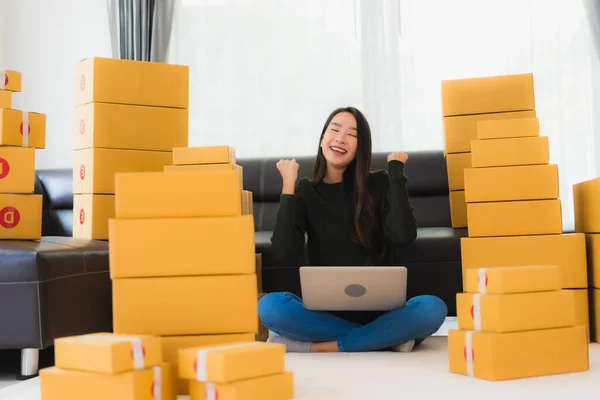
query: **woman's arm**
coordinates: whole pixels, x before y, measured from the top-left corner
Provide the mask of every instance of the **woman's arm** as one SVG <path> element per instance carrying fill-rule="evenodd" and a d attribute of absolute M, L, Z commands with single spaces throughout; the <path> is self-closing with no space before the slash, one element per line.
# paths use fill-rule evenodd
<path fill-rule="evenodd" d="M 306 218 L 306 209 L 304 199 L 298 193 L 298 185 L 294 194 L 281 194 L 280 203 L 275 228 L 271 239 L 273 256 L 277 261 L 290 260 L 294 260 L 304 252 L 305 246 Z"/>
<path fill-rule="evenodd" d="M 382 194 L 383 199 L 382 212 L 382 222 L 385 239 L 393 244 L 400 245 L 407 245 L 411 243 L 416 239 L 417 231 L 416 220 L 414 216 L 413 209 L 410 203 L 407 186 L 407 179 L 404 173 L 404 168 L 405 164 L 401 161 L 391 159 L 388 163 L 388 168 L 387 191 Z"/>

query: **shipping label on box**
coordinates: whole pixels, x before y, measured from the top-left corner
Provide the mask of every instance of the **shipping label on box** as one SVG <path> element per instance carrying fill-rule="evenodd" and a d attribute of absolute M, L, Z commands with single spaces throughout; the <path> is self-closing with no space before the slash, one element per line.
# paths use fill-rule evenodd
<path fill-rule="evenodd" d="M 40 113 L 26 112 L 10 109 L 0 109 L 0 145 L 5 146 L 17 146 L 44 149 L 46 138 L 46 116 Z"/>
<path fill-rule="evenodd" d="M 76 66 L 73 85 L 75 106 L 77 106 L 93 102 L 176 108 L 187 109 L 189 105 L 189 66 L 109 58 L 91 58 L 80 61 Z"/>
<path fill-rule="evenodd" d="M 73 213 L 73 237 L 88 239 L 106 240 L 109 239 L 109 220 L 115 217 L 115 195 L 110 195 L 74 194 Z"/>
<path fill-rule="evenodd" d="M 460 153 L 458 154 L 448 154 L 446 157 L 448 177 L 449 187 L 450 191 L 461 190 L 465 190 L 464 170 L 471 167 L 471 153 Z"/>
<path fill-rule="evenodd" d="M 457 293 L 457 316 L 459 329 L 493 332 L 511 332 L 572 326 L 576 324 L 576 313 L 574 297 L 568 290 L 554 291 L 527 293 L 505 294 Z"/>
<path fill-rule="evenodd" d="M 535 110 L 526 111 L 499 113 L 481 114 L 460 116 L 446 117 L 443 118 L 444 135 L 444 152 L 447 154 L 471 152 L 471 140 L 478 140 L 478 124 L 480 121 L 524 118 L 535 118 L 536 114 Z"/>
<path fill-rule="evenodd" d="M 591 286 L 595 288 L 600 289 L 600 234 L 586 234 L 586 251 L 588 271 L 589 281 Z"/>
<path fill-rule="evenodd" d="M 190 381 L 221 383 L 229 383 L 241 380 L 285 372 L 285 345 L 275 343 L 251 342 L 225 345 L 183 349 L 179 351 L 179 376 Z"/>
<path fill-rule="evenodd" d="M 190 400 L 210 400 L 214 399 L 223 400 L 288 400 L 294 398 L 294 378 L 292 372 L 284 372 L 282 373 L 225 384 L 206 383 L 194 381 L 190 381 Z"/>
<path fill-rule="evenodd" d="M 120 173 L 116 175 L 116 217 L 120 219 L 131 218 L 203 217 L 215 217 L 240 216 L 242 208 L 240 191 L 237 174 L 233 171 L 216 171 L 209 173 L 194 171 L 183 171 L 166 173 Z"/>
<path fill-rule="evenodd" d="M 558 165 L 551 165 L 539 165 L 504 167 L 476 168 L 468 168 L 464 170 L 464 178 L 466 203 L 483 202 L 493 202 L 523 200 L 559 199 L 559 188 Z"/>
<path fill-rule="evenodd" d="M 35 150 L 31 148 L 15 147 L 0 147 L 0 193 L 33 193 L 35 182 Z"/>
<path fill-rule="evenodd" d="M 540 136 L 538 137 L 528 137 L 501 139 L 485 140 L 475 140 L 471 142 L 472 154 L 472 164 L 473 168 L 490 167 L 519 166 L 522 165 L 544 165 L 549 164 L 549 141 L 547 136 Z"/>
<path fill-rule="evenodd" d="M 12 107 L 12 92 L 11 92 L 4 90 L 0 90 L 0 109 L 11 109 Z"/>
<path fill-rule="evenodd" d="M 21 92 L 22 88 L 22 74 L 17 71 L 4 70 L 0 70 L 0 90 L 3 90 L 13 92 Z"/>
<path fill-rule="evenodd" d="M 188 146 L 188 109 L 183 109 L 100 103 L 90 103 L 75 108 L 73 119 L 73 142 L 74 150 L 78 150 L 95 147 L 100 148 L 165 151 L 172 152 L 173 147 Z"/>
<path fill-rule="evenodd" d="M 173 165 L 218 164 L 236 164 L 236 152 L 234 148 L 229 146 L 203 146 L 199 147 L 182 147 L 173 149 Z"/>
<path fill-rule="evenodd" d="M 515 138 L 522 137 L 535 137 L 540 135 L 539 122 L 538 118 L 535 117 L 531 118 L 522 118 L 498 120 L 485 120 L 477 122 L 477 138 L 482 140 L 487 139 Z"/>
<path fill-rule="evenodd" d="M 256 274 L 242 275 L 119 279 L 113 280 L 113 321 L 115 333 L 143 333 L 153 335 L 187 335 L 237 333 L 256 333 L 258 328 L 258 318 L 256 280 Z"/>
<path fill-rule="evenodd" d="M 160 171 L 171 162 L 172 152 L 110 149 L 91 148 L 87 149 L 74 151 L 73 190 L 74 194 L 115 194 L 115 174 L 122 172 L 153 172 Z"/>
<path fill-rule="evenodd" d="M 539 266 L 532 265 L 528 266 L 499 267 L 483 268 L 477 268 L 467 269 L 465 274 L 466 278 L 464 282 L 465 292 L 470 293 L 483 293 L 498 294 L 521 293 L 549 291 L 556 291 L 561 289 L 560 272 L 559 266 L 555 265 Z"/>
<path fill-rule="evenodd" d="M 32 194 L 0 194 L 0 239 L 11 239 L 34 240 L 41 238 L 42 218 L 42 195 Z"/>
<path fill-rule="evenodd" d="M 112 219 L 106 226 L 110 226 L 109 243 L 110 274 L 112 279 L 139 277 L 184 276 L 252 274 L 255 272 L 255 245 L 254 222 L 252 216 L 238 216 L 240 217 L 131 219 Z"/>
<path fill-rule="evenodd" d="M 450 206 L 451 216 L 451 223 L 453 228 L 459 228 L 468 226 L 467 213 L 467 204 L 465 198 L 465 191 L 463 190 L 461 191 L 451 191 L 449 195 Z"/>
<path fill-rule="evenodd" d="M 442 111 L 444 117 L 451 116 L 516 111 L 535 110 L 535 102 L 533 73 L 522 74 L 469 78 L 465 79 L 445 80 L 441 82 Z"/>
<path fill-rule="evenodd" d="M 238 177 L 240 190 L 242 190 L 244 186 L 243 181 L 243 168 L 241 165 L 231 164 L 196 164 L 194 165 L 170 165 L 164 167 L 164 172 L 193 171 L 202 171 L 206 172 L 219 171 L 228 171 L 233 170 L 237 173 Z"/>
<path fill-rule="evenodd" d="M 561 200 L 551 200 L 498 202 L 488 203 L 467 203 L 469 237 L 511 236 L 528 235 L 557 234 L 562 233 L 562 223 Z"/>
<path fill-rule="evenodd" d="M 493 381 L 497 381 L 575 372 L 589 371 L 588 344 L 586 337 L 586 328 L 580 325 L 572 327 L 505 333 L 475 332 L 460 330 L 450 330 L 448 334 L 449 366 L 450 372 Z"/>
<path fill-rule="evenodd" d="M 575 232 L 588 233 L 600 233 L 600 207 L 597 206 L 600 204 L 600 177 L 594 179 L 578 183 L 573 186 L 573 192 Z"/>
<path fill-rule="evenodd" d="M 484 266 L 489 268 L 494 267 L 517 267 L 525 265 L 558 265 L 560 269 L 561 288 L 565 289 L 572 288 L 587 288 L 586 249 L 585 235 L 581 234 L 562 234 L 560 235 L 544 235 L 474 238 L 461 238 L 461 257 L 463 273 L 463 282 L 466 278 L 466 271 Z"/>

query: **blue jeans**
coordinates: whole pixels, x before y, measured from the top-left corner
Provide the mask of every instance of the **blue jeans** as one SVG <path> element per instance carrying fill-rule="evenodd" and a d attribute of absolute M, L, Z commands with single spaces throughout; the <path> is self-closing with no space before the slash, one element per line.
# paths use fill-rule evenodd
<path fill-rule="evenodd" d="M 447 307 L 442 300 L 434 296 L 427 295 L 417 296 L 407 301 L 404 307 L 386 313 L 367 324 L 361 325 L 349 321 L 327 312 L 306 310 L 300 298 L 292 293 L 282 292 L 268 293 L 260 299 L 258 304 L 259 316 L 264 326 L 276 334 L 295 340 L 309 342 L 327 342 L 336 341 L 341 352 L 361 352 L 381 350 L 413 340 L 418 344 L 434 333 L 442 326 L 447 314 Z"/>

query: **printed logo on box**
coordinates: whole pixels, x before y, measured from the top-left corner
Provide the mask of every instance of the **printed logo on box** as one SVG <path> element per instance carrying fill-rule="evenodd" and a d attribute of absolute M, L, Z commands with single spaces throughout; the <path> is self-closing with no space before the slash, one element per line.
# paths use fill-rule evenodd
<path fill-rule="evenodd" d="M 22 136 L 23 134 L 23 129 L 24 131 L 23 123 L 21 123 L 20 126 L 20 132 Z M 31 132 L 31 127 L 29 123 L 28 124 L 28 130 L 27 134 L 29 135 Z"/>
<path fill-rule="evenodd" d="M 0 179 L 3 179 L 7 177 L 10 172 L 10 166 L 9 162 L 5 159 L 0 157 Z"/>
<path fill-rule="evenodd" d="M 79 214 L 79 221 L 81 225 L 83 225 L 85 221 L 85 213 L 83 208 L 81 208 Z"/>
<path fill-rule="evenodd" d="M 80 169 L 80 179 L 83 180 L 85 179 L 86 171 L 85 164 L 81 164 Z"/>
<path fill-rule="evenodd" d="M 0 226 L 6 229 L 11 229 L 16 227 L 20 222 L 21 217 L 19 212 L 16 208 L 9 206 L 0 209 Z"/>
<path fill-rule="evenodd" d="M 85 75 L 81 75 L 80 80 L 80 89 L 83 91 L 85 88 L 86 84 L 86 80 Z"/>
<path fill-rule="evenodd" d="M 82 119 L 81 118 L 79 126 L 79 131 L 81 135 L 82 133 L 82 136 L 85 132 L 85 121 L 86 120 Z"/>

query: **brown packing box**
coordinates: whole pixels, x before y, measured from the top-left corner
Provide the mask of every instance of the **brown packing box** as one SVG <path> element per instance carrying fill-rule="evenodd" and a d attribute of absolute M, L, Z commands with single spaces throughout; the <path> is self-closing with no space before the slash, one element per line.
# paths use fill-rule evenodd
<path fill-rule="evenodd" d="M 74 102 L 76 106 L 94 102 L 167 107 L 187 109 L 189 104 L 189 66 L 175 65 L 165 63 L 138 61 L 110 58 L 96 58 L 81 60 L 76 66 L 73 78 Z"/>
<path fill-rule="evenodd" d="M 165 172 L 190 171 L 208 171 L 206 172 L 229 170 L 235 170 L 238 176 L 239 184 L 241 189 L 243 189 L 243 168 L 241 165 L 231 164 L 197 164 L 195 165 L 173 165 L 165 166 L 164 169 Z"/>
<path fill-rule="evenodd" d="M 262 254 L 258 253 L 260 254 L 255 254 L 255 265 L 257 277 L 257 285 L 258 293 L 261 293 L 263 288 L 262 281 Z"/>
<path fill-rule="evenodd" d="M 73 212 L 73 237 L 79 238 L 105 240 L 109 239 L 109 220 L 115 216 L 115 195 L 98 195 L 86 194 L 78 195 L 74 195 Z"/>
<path fill-rule="evenodd" d="M 446 157 L 448 175 L 449 189 L 452 191 L 465 189 L 464 170 L 471 167 L 471 153 L 459 153 L 457 154 L 448 154 Z"/>
<path fill-rule="evenodd" d="M 0 70 L 0 90 L 4 90 L 12 92 L 21 92 L 22 88 L 22 73 L 17 71 L 5 70 Z"/>
<path fill-rule="evenodd" d="M 587 261 L 589 281 L 592 288 L 600 289 L 600 234 L 586 234 L 586 241 Z"/>
<path fill-rule="evenodd" d="M 443 118 L 444 134 L 444 152 L 447 154 L 471 152 L 471 140 L 478 140 L 478 124 L 480 121 L 522 118 L 536 118 L 536 113 L 534 109 L 529 111 L 525 111 L 501 113 L 482 114 L 459 116 L 447 117 Z"/>
<path fill-rule="evenodd" d="M 583 325 L 587 327 L 588 340 L 592 338 L 589 336 L 590 324 L 590 310 L 589 301 L 590 293 L 588 289 L 570 289 L 565 291 L 572 295 L 575 305 L 575 309 L 576 325 Z"/>
<path fill-rule="evenodd" d="M 592 328 L 593 336 L 593 341 L 600 343 L 600 289 L 594 288 L 591 294 L 592 299 L 591 310 L 591 321 L 593 324 L 593 330 Z"/>
<path fill-rule="evenodd" d="M 581 234 L 562 234 L 560 235 L 543 235 L 521 236 L 476 238 L 461 238 L 461 252 L 463 275 L 463 280 L 466 279 L 465 272 L 471 269 L 485 267 L 489 268 L 496 267 L 517 267 L 525 265 L 559 265 L 561 277 L 561 288 L 587 288 L 586 255 L 585 235 Z"/>
<path fill-rule="evenodd" d="M 518 111 L 535 110 L 535 99 L 533 73 L 526 74 L 480 77 L 463 79 L 445 80 L 441 82 L 442 112 L 444 117 L 449 116 Z"/>
<path fill-rule="evenodd" d="M 451 223 L 453 228 L 458 228 L 467 227 L 468 223 L 467 218 L 467 204 L 465 200 L 465 191 L 464 190 L 460 191 L 451 191 L 449 195 L 450 207 L 451 219 Z"/>
<path fill-rule="evenodd" d="M 475 168 L 467 168 L 464 172 L 465 195 L 467 203 L 482 202 L 493 202 L 523 200 L 559 199 L 559 174 L 557 165 L 540 165 L 505 167 Z"/>
<path fill-rule="evenodd" d="M 35 182 L 35 150 L 31 148 L 15 147 L 0 147 L 0 193 L 33 193 Z"/>
<path fill-rule="evenodd" d="M 293 372 L 286 372 L 278 374 L 274 374 L 256 378 L 241 380 L 226 384 L 218 384 L 190 381 L 190 392 L 191 396 L 190 400 L 211 400 L 215 399 L 220 400 L 288 400 L 294 398 L 294 377 Z"/>
<path fill-rule="evenodd" d="M 46 115 L 27 111 L 26 116 L 22 111 L 11 109 L 0 109 L 0 145 L 5 146 L 24 146 L 24 133 L 28 131 L 27 143 L 26 147 L 44 149 L 46 140 Z M 27 119 L 28 130 L 24 130 L 25 116 Z"/>
<path fill-rule="evenodd" d="M 0 239 L 12 239 L 33 240 L 41 238 L 42 224 L 42 195 L 34 194 L 0 194 Z"/>
<path fill-rule="evenodd" d="M 266 342 L 268 340 L 269 336 L 269 331 L 264 325 L 259 316 L 259 322 L 258 320 L 259 328 L 255 338 L 256 341 Z M 266 293 L 259 293 L 258 297 L 259 302 L 260 300 Z"/>
<path fill-rule="evenodd" d="M 4 90 L 0 90 L 0 109 L 8 109 L 12 108 L 12 92 L 11 92 Z"/>
<path fill-rule="evenodd" d="M 476 168 L 487 167 L 519 166 L 524 165 L 538 165 L 549 164 L 549 141 L 547 136 L 540 136 L 538 137 L 530 137 L 484 140 L 475 140 L 471 142 L 472 154 L 472 167 Z"/>
<path fill-rule="evenodd" d="M 558 234 L 562 232 L 561 200 L 533 200 L 529 201 L 495 202 L 491 203 L 468 203 L 467 208 L 469 237 L 504 236 Z"/>
<path fill-rule="evenodd" d="M 75 107 L 73 119 L 73 149 L 78 150 L 93 147 L 138 150 L 172 151 L 173 147 L 188 146 L 188 109 L 183 109 L 100 103 L 91 103 Z"/>
<path fill-rule="evenodd" d="M 549 291 L 556 291 L 561 289 L 560 270 L 558 266 L 549 265 L 543 266 L 530 265 L 528 266 L 521 266 L 482 268 L 473 268 L 465 270 L 464 291 L 467 293 L 483 293 L 498 294 L 525 293 Z"/>
<path fill-rule="evenodd" d="M 530 118 L 522 118 L 498 120 L 489 120 L 479 121 L 477 124 L 477 139 L 496 139 L 505 138 L 528 137 L 535 137 L 540 135 L 539 120 L 535 117 Z"/>
<path fill-rule="evenodd" d="M 600 233 L 600 207 L 597 206 L 600 204 L 600 178 L 593 179 L 578 183 L 573 186 L 574 217 L 575 221 L 575 231 L 585 233 Z"/>
<path fill-rule="evenodd" d="M 242 215 L 253 215 L 253 196 L 252 192 L 246 190 L 242 190 L 241 193 Z"/>
<path fill-rule="evenodd" d="M 234 148 L 229 146 L 204 146 L 200 147 L 182 147 L 173 149 L 173 165 L 218 164 L 236 164 L 236 152 Z"/>

